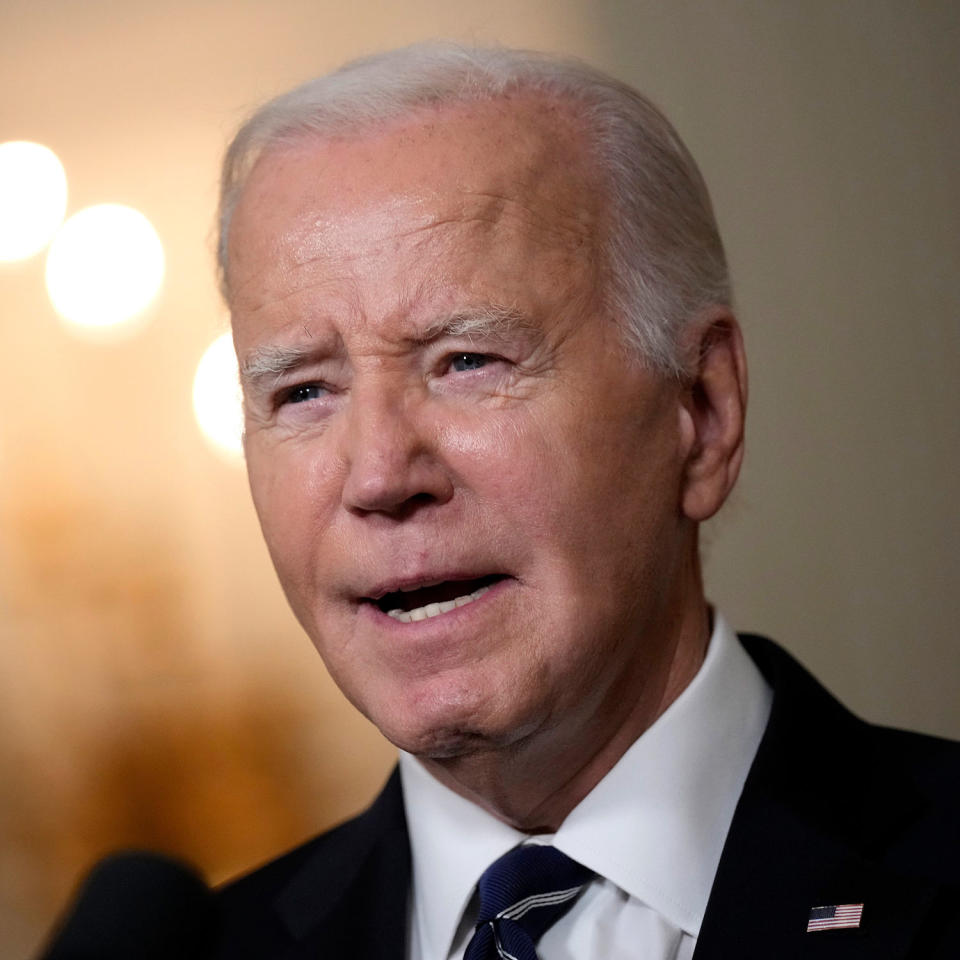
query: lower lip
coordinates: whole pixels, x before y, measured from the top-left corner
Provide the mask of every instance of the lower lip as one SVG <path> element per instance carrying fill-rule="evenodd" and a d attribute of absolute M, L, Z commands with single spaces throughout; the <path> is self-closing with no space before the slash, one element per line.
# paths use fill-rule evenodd
<path fill-rule="evenodd" d="M 482 612 L 490 602 L 496 599 L 515 582 L 512 578 L 506 577 L 491 585 L 485 593 L 467 604 L 422 620 L 406 622 L 400 621 L 390 616 L 373 603 L 360 603 L 360 615 L 371 618 L 378 627 L 406 631 L 424 631 L 440 627 L 445 628 Z"/>

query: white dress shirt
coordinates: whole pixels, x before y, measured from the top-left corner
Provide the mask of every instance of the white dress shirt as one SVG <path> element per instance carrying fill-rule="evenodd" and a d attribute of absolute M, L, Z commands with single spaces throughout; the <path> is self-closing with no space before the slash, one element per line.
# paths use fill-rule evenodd
<path fill-rule="evenodd" d="M 413 870 L 407 960 L 460 960 L 471 935 L 475 904 L 474 890 L 481 873 L 496 859 L 521 842 L 547 842 L 598 874 L 568 913 L 544 934 L 537 948 L 541 960 L 688 960 L 692 956 L 723 846 L 737 802 L 769 716 L 772 692 L 722 617 L 717 614 L 705 661 L 691 683 L 569 815 L 553 836 L 529 838 L 439 783 L 414 757 L 401 752 L 400 766 L 411 845 Z"/>

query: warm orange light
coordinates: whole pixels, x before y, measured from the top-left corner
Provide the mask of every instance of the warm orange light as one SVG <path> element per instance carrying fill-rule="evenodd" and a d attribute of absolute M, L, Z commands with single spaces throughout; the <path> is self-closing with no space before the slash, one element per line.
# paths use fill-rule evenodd
<path fill-rule="evenodd" d="M 47 289 L 54 307 L 64 320 L 75 330 L 109 335 L 120 328 L 130 329 L 131 321 L 140 318 L 160 288 L 164 273 L 164 254 L 161 242 L 151 222 L 140 211 L 118 204 L 103 204 L 84 209 L 70 217 L 54 237 L 48 256 L 46 272 Z"/>
<path fill-rule="evenodd" d="M 203 434 L 216 450 L 232 459 L 239 459 L 242 455 L 243 412 L 237 360 L 230 334 L 223 334 L 208 347 L 198 364 L 193 385 L 193 404 L 196 420 Z"/>
<path fill-rule="evenodd" d="M 25 141 L 11 141 L 0 144 L 0 261 L 17 261 L 34 255 L 47 245 L 63 219 L 67 202 L 67 182 L 63 166 L 52 150 L 39 144 Z"/>

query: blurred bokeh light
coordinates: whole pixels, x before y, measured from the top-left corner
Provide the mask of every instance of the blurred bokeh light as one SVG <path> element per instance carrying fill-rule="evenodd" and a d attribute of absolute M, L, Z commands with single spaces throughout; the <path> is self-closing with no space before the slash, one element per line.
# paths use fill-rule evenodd
<path fill-rule="evenodd" d="M 41 144 L 24 141 L 10 141 L 0 144 L 0 261 L 15 261 L 27 258 L 37 253 L 47 245 L 63 219 L 67 202 L 67 181 L 63 166 L 54 152 Z"/>
<path fill-rule="evenodd" d="M 216 450 L 230 458 L 240 460 L 242 452 L 243 412 L 238 367 L 231 336 L 227 332 L 216 339 L 205 351 L 197 367 L 193 387 L 193 404 L 196 420 L 203 434 Z"/>
<path fill-rule="evenodd" d="M 46 269 L 47 289 L 56 312 L 75 330 L 107 337 L 137 328 L 145 310 L 157 294 L 163 281 L 165 262 L 163 246 L 152 224 L 142 213 L 130 207 L 118 204 L 101 204 L 83 209 L 69 218 L 57 233 L 50 246 Z"/>
<path fill-rule="evenodd" d="M 190 402 L 197 361 L 225 325 L 210 252 L 219 165 L 231 132 L 255 104 L 357 55 L 436 36 L 562 51 L 583 57 L 643 89 L 677 121 L 711 186 L 733 271 L 751 365 L 750 447 L 736 500 L 706 535 L 708 593 L 734 625 L 768 633 L 787 645 L 860 714 L 881 721 L 960 737 L 959 594 L 960 344 L 957 297 L 960 118 L 959 3 L 842 2 L 668 3 L 663 0 L 417 0 L 404 4 L 323 0 L 133 4 L 119 0 L 0 1 L 0 140 L 35 140 L 55 149 L 67 170 L 70 214 L 110 199 L 146 213 L 162 238 L 165 260 L 161 294 L 133 323 L 87 328 L 58 322 L 43 285 L 45 253 L 0 268 L 0 538 L 0 959 L 34 957 L 77 878 L 107 850 L 129 846 L 162 850 L 198 863 L 217 884 L 366 806 L 394 762 L 396 752 L 339 694 L 283 597 L 260 532 L 242 469 L 207 447 Z M 112 295 L 131 272 L 132 245 L 124 240 L 91 275 Z M 239 436 L 239 406 L 233 373 L 196 392 L 209 395 Z M 26 177 L 0 173 L 0 231 L 28 194 Z M 43 188 L 42 199 L 58 198 L 50 235 L 65 216 L 61 188 Z M 225 342 L 210 366 L 234 363 Z M 96 307 L 96 323 L 117 317 Z"/>

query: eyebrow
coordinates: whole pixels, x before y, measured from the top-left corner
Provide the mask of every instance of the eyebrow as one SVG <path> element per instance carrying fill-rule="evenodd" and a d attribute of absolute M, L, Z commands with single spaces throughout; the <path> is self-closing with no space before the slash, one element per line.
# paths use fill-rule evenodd
<path fill-rule="evenodd" d="M 243 384 L 257 384 L 269 378 L 278 378 L 302 365 L 317 353 L 316 347 L 308 345 L 293 345 L 289 346 L 273 345 L 265 345 L 252 350 L 240 366 L 240 379 Z"/>
<path fill-rule="evenodd" d="M 534 331 L 538 328 L 526 316 L 516 309 L 497 305 L 485 305 L 457 312 L 450 316 L 439 318 L 429 323 L 415 335 L 406 338 L 410 344 L 424 345 L 445 336 L 464 337 L 487 337 L 495 340 L 504 338 L 517 330 Z M 289 345 L 268 344 L 253 349 L 240 366 L 240 381 L 247 386 L 255 386 L 268 379 L 276 381 L 288 373 L 316 358 L 322 351 L 316 343 L 304 343 Z"/>
<path fill-rule="evenodd" d="M 458 312 L 449 317 L 442 317 L 427 325 L 421 335 L 416 338 L 417 342 L 426 343 L 444 336 L 486 336 L 495 338 L 504 337 L 518 330 L 531 331 L 537 329 L 524 314 L 513 308 L 491 304 Z"/>

